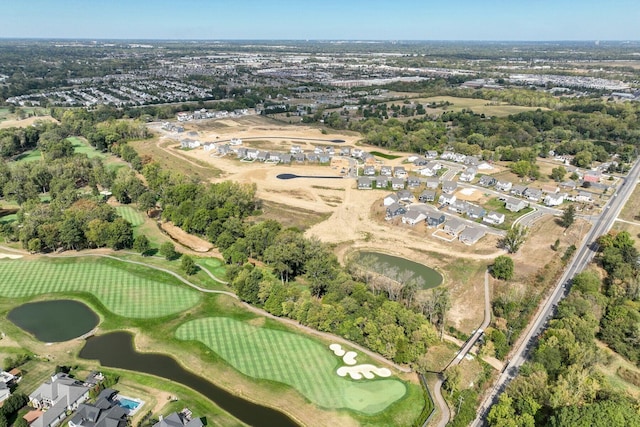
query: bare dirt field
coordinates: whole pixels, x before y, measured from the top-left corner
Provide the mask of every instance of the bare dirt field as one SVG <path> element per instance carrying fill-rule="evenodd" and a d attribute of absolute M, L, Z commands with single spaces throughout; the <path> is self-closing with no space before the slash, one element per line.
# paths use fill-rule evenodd
<path fill-rule="evenodd" d="M 31 126 L 37 121 L 46 121 L 58 123 L 58 121 L 50 116 L 34 116 L 36 117 L 31 117 L 24 119 L 11 119 L 0 121 L 0 129 L 7 128 L 16 127 L 23 128 Z"/>

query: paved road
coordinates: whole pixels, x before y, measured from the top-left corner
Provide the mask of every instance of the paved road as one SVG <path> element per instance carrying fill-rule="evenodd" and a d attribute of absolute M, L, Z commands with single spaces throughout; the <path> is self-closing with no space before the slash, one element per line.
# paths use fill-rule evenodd
<path fill-rule="evenodd" d="M 622 208 L 631 195 L 640 175 L 640 160 L 632 168 L 619 189 L 610 199 L 603 209 L 602 213 L 579 247 L 575 256 L 568 266 L 551 294 L 545 302 L 538 315 L 525 333 L 520 345 L 512 351 L 512 356 L 504 371 L 499 377 L 494 387 L 482 402 L 476 417 L 471 425 L 475 427 L 483 425 L 491 405 L 497 402 L 499 394 L 503 392 L 510 381 L 516 376 L 521 365 L 526 361 L 529 351 L 533 348 L 536 337 L 542 332 L 553 315 L 558 302 L 568 294 L 570 283 L 570 279 L 576 274 L 584 269 L 594 256 L 597 249 L 596 240 L 599 236 L 606 233 L 610 229 Z"/>

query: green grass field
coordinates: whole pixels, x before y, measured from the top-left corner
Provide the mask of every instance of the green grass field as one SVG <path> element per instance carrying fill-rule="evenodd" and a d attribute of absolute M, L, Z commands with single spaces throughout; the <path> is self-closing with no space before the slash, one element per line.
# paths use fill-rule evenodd
<path fill-rule="evenodd" d="M 145 221 L 143 214 L 136 209 L 130 206 L 118 206 L 115 208 L 118 215 L 122 217 L 131 223 L 133 227 L 141 226 Z"/>
<path fill-rule="evenodd" d="M 211 349 L 240 372 L 254 378 L 271 380 L 292 386 L 312 402 L 320 407 L 332 409 L 348 409 L 368 415 L 373 415 L 379 413 L 404 396 L 407 390 L 404 383 L 396 379 L 380 379 L 355 381 L 340 377 L 334 371 L 344 363 L 329 348 L 311 339 L 290 332 L 254 326 L 248 323 L 224 317 L 209 317 L 188 322 L 177 328 L 176 335 L 179 339 L 199 341 Z"/>
<path fill-rule="evenodd" d="M 16 221 L 17 219 L 17 214 L 10 214 L 8 215 L 7 215 L 0 217 L 0 223 L 3 224 L 11 223 Z"/>
<path fill-rule="evenodd" d="M 174 279 L 164 273 L 140 266 L 126 264 L 119 261 L 88 257 L 50 260 L 0 260 L 0 296 L 10 298 L 21 298 L 50 293 L 71 292 L 86 292 L 94 295 L 110 311 L 120 316 L 134 318 L 149 318 L 160 317 L 178 313 L 192 307 L 199 302 L 198 292 L 174 284 Z"/>
<path fill-rule="evenodd" d="M 220 279 L 225 279 L 226 273 L 226 266 L 223 260 L 216 258 L 201 258 L 196 260 L 197 263 L 200 267 L 205 269 L 215 276 Z"/>
<path fill-rule="evenodd" d="M 509 105 L 506 103 L 493 103 L 489 101 L 481 99 L 446 96 L 436 96 L 434 97 L 416 99 L 413 101 L 422 103 L 426 105 L 432 102 L 438 103 L 447 101 L 451 103 L 446 109 L 447 110 L 458 112 L 464 109 L 470 109 L 477 114 L 485 114 L 489 116 L 493 116 L 502 117 L 526 111 L 534 111 L 539 107 L 533 107 Z M 442 111 L 442 106 L 437 109 Z M 541 108 L 541 110 L 547 110 L 547 108 Z"/>
<path fill-rule="evenodd" d="M 90 158 L 98 157 L 103 159 L 107 157 L 107 155 L 97 150 L 93 147 L 87 142 L 83 139 L 78 137 L 70 137 L 66 139 L 73 143 L 74 153 L 79 154 L 86 154 Z"/>
<path fill-rule="evenodd" d="M 392 160 L 400 158 L 402 156 L 387 154 L 377 151 L 371 151 L 371 154 L 377 157 L 380 157 L 388 160 Z"/>

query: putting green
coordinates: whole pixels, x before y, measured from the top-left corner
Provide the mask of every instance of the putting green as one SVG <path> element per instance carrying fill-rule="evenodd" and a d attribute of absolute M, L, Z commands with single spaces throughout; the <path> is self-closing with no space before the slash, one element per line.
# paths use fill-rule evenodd
<path fill-rule="evenodd" d="M 342 358 L 336 357 L 330 349 L 311 339 L 289 332 L 254 326 L 249 323 L 223 317 L 211 317 L 188 322 L 177 328 L 176 335 L 179 339 L 199 341 L 210 348 L 237 370 L 251 377 L 275 381 L 292 386 L 312 402 L 321 407 L 333 409 L 349 409 L 369 415 L 379 413 L 406 394 L 406 386 L 402 381 L 395 379 L 379 379 L 354 381 L 337 376 L 336 369 L 343 365 Z"/>
<path fill-rule="evenodd" d="M 226 266 L 222 260 L 217 258 L 201 258 L 196 260 L 197 264 L 209 271 L 213 275 L 221 279 L 224 279 L 226 274 Z"/>
<path fill-rule="evenodd" d="M 49 293 L 70 292 L 87 292 L 95 295 L 106 308 L 117 315 L 133 318 L 147 318 L 160 317 L 181 312 L 197 304 L 199 300 L 199 293 L 179 285 L 172 285 L 176 280 L 164 273 L 140 266 L 130 266 L 131 271 L 127 270 L 128 264 L 112 260 L 105 260 L 98 258 L 82 258 L 47 260 L 0 260 L 0 295 L 9 298 L 20 298 Z"/>

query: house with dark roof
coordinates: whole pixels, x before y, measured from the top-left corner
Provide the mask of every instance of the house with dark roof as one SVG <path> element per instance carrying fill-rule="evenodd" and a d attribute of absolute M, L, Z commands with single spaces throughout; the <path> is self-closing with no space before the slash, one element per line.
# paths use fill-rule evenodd
<path fill-rule="evenodd" d="M 127 410 L 115 403 L 113 399 L 118 392 L 112 389 L 105 389 L 99 395 L 94 404 L 83 403 L 79 405 L 77 410 L 68 423 L 69 427 L 123 427 L 127 426 Z"/>
<path fill-rule="evenodd" d="M 423 203 L 431 202 L 435 201 L 436 191 L 434 190 L 424 190 L 419 196 L 418 200 Z"/>
<path fill-rule="evenodd" d="M 178 413 L 174 412 L 166 417 L 161 416 L 158 422 L 151 427 L 202 427 L 205 425 L 200 418 L 191 418 L 187 417 L 184 413 Z"/>
<path fill-rule="evenodd" d="M 479 219 L 483 218 L 486 213 L 485 209 L 477 205 L 476 205 L 469 203 L 467 207 L 466 213 L 469 219 Z"/>
<path fill-rule="evenodd" d="M 73 411 L 82 403 L 88 399 L 90 387 L 64 373 L 60 372 L 52 376 L 50 380 L 40 385 L 34 392 L 29 395 L 29 403 L 33 408 L 44 410 L 41 416 L 32 423 L 32 427 L 48 427 L 55 426 L 66 417 L 66 411 Z"/>
<path fill-rule="evenodd" d="M 437 212 L 435 212 L 427 215 L 426 222 L 429 227 L 437 227 L 442 224 L 445 223 L 446 219 L 445 215 L 441 213 Z"/>
<path fill-rule="evenodd" d="M 409 202 L 409 203 L 414 201 L 414 195 L 408 190 L 401 190 L 397 192 L 397 193 L 399 200 L 403 202 Z"/>
<path fill-rule="evenodd" d="M 461 200 L 456 200 L 448 205 L 448 211 L 453 212 L 459 214 L 466 214 L 469 204 L 467 201 Z"/>
<path fill-rule="evenodd" d="M 419 178 L 415 177 L 409 177 L 407 180 L 407 186 L 410 188 L 414 189 L 420 186 L 421 184 L 421 182 Z"/>
<path fill-rule="evenodd" d="M 387 207 L 386 212 L 386 219 L 390 219 L 395 217 L 401 215 L 405 214 L 408 211 L 403 206 L 398 203 L 394 203 Z"/>
<path fill-rule="evenodd" d="M 510 193 L 516 196 L 523 196 L 527 188 L 525 187 L 527 186 L 519 185 L 515 185 L 511 188 Z"/>

